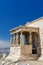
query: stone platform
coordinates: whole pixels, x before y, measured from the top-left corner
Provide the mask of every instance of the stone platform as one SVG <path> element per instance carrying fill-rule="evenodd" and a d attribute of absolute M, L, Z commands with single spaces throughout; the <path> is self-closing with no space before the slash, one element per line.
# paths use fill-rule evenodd
<path fill-rule="evenodd" d="M 9 60 L 9 61 L 6 60 L 4 64 L 1 63 L 0 65 L 37 65 L 35 64 L 39 65 L 43 65 L 43 61 L 21 61 L 15 62 L 15 63 Z"/>

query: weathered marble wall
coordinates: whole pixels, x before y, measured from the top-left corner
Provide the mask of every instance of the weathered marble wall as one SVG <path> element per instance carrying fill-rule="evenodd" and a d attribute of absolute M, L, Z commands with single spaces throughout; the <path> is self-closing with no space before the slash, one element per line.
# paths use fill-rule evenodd
<path fill-rule="evenodd" d="M 43 55 L 43 16 L 42 18 L 35 20 L 30 23 L 26 24 L 26 26 L 31 27 L 39 27 L 39 30 L 40 38 L 41 50 L 41 55 Z"/>

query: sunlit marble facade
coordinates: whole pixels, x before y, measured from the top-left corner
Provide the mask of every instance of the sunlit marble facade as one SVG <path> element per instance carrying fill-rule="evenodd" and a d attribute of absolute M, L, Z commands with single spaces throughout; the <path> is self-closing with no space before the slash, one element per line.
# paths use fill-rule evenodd
<path fill-rule="evenodd" d="M 6 59 L 11 60 L 15 62 L 17 61 L 30 60 L 38 60 L 38 59 L 42 60 L 43 54 L 43 17 L 40 18 L 35 20 L 29 23 L 29 22 L 24 25 L 26 26 L 20 26 L 16 28 L 11 29 L 10 32 L 10 37 L 11 35 L 10 42 L 10 53 Z"/>

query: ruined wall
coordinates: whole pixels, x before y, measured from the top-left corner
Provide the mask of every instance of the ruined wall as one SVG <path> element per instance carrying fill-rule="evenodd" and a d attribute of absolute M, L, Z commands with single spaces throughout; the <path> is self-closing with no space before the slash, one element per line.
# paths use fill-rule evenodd
<path fill-rule="evenodd" d="M 25 45 L 21 46 L 21 54 L 25 56 L 30 56 L 28 55 L 32 54 L 32 45 Z"/>

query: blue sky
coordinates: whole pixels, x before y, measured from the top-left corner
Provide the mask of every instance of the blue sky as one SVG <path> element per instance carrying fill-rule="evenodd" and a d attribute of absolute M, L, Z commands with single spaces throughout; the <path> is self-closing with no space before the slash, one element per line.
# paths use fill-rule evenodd
<path fill-rule="evenodd" d="M 3 47 L 9 46 L 10 37 L 10 33 L 9 30 L 17 26 L 22 25 L 23 25 L 27 22 L 29 22 L 42 16 L 43 16 L 43 0 L 0 0 L 0 47 Z M 7 44 L 7 42 L 8 42 L 8 43 Z M 3 45 L 4 45 L 5 46 L 3 46 Z"/>

